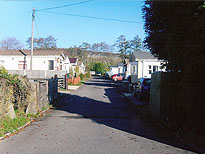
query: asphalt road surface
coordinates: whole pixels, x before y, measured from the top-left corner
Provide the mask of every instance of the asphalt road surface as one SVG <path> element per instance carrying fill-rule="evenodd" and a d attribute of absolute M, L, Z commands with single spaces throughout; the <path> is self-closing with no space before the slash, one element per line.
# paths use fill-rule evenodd
<path fill-rule="evenodd" d="M 182 144 L 154 127 L 141 115 L 138 109 L 127 102 L 118 92 L 113 84 L 107 80 L 94 78 L 89 81 L 78 89 L 70 94 L 66 94 L 59 100 L 60 106 L 58 110 L 52 110 L 49 115 L 33 123 L 28 127 L 19 133 L 0 142 L 0 154 L 59 154 L 63 153 L 74 154 L 185 154 L 192 153 Z"/>

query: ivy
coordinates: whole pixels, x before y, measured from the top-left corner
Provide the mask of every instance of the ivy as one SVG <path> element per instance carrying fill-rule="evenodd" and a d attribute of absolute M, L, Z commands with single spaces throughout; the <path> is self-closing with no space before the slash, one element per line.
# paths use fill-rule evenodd
<path fill-rule="evenodd" d="M 3 67 L 1 67 L 0 70 L 0 78 L 5 79 L 8 86 L 12 86 L 13 88 L 13 94 L 15 99 L 14 99 L 13 103 L 15 104 L 15 108 L 24 108 L 22 107 L 26 106 L 26 104 L 25 100 L 29 93 L 28 89 L 30 88 L 30 85 L 27 79 L 16 74 L 13 75 L 8 73 L 8 71 Z"/>

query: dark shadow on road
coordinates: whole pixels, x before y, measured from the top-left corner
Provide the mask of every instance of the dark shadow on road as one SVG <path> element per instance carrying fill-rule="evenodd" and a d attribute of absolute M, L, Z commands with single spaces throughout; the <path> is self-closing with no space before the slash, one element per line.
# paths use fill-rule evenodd
<path fill-rule="evenodd" d="M 102 86 L 107 86 L 109 84 L 107 83 L 85 83 L 85 85 L 90 85 L 99 86 L 104 87 Z M 109 85 L 112 87 L 116 86 L 113 84 L 114 85 Z"/>
<path fill-rule="evenodd" d="M 125 101 L 124 97 L 120 95 L 114 86 L 109 83 L 101 82 L 97 82 L 93 80 L 85 84 L 87 85 L 102 86 L 106 86 L 105 92 L 103 97 L 107 97 L 110 102 L 106 102 L 94 100 L 87 97 L 82 97 L 76 93 L 72 94 L 63 94 L 59 101 L 61 103 L 57 110 L 62 110 L 67 112 L 81 115 L 82 117 L 91 119 L 95 122 L 101 124 L 123 131 L 137 135 L 148 139 L 166 144 L 183 149 L 191 151 L 192 149 L 175 140 L 177 139 L 171 137 L 165 133 L 159 131 L 161 130 L 155 128 L 150 124 L 148 120 L 144 119 L 138 108 L 129 103 Z M 71 118 L 69 117 L 62 117 L 65 118 Z"/>

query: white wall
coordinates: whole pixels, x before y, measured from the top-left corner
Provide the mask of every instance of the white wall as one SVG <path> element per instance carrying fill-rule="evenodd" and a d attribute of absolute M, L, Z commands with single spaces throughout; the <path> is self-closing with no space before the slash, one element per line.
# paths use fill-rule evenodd
<path fill-rule="evenodd" d="M 138 62 L 132 62 L 130 63 L 127 64 L 126 79 L 129 75 L 137 75 L 138 71 Z M 135 68 L 135 72 L 134 70 Z"/>
<path fill-rule="evenodd" d="M 126 77 L 130 75 L 137 75 L 139 79 L 140 78 L 144 77 L 151 78 L 151 73 L 153 73 L 154 72 L 153 67 L 153 66 L 157 66 L 158 69 L 155 71 L 164 71 L 164 68 L 163 70 L 159 67 L 161 67 L 161 62 L 156 59 L 145 59 L 147 60 L 143 59 L 145 60 L 138 60 L 134 62 L 131 62 L 127 64 L 127 70 Z M 134 70 L 135 68 L 135 72 Z M 149 68 L 150 67 L 152 68 Z"/>
<path fill-rule="evenodd" d="M 142 70 L 142 74 L 138 77 L 141 78 L 139 77 L 144 77 L 151 78 L 151 73 L 154 73 L 155 70 L 155 72 L 160 71 L 164 71 L 160 68 L 161 66 L 161 62 L 156 60 L 146 60 L 142 61 L 141 69 L 140 67 L 137 69 Z M 157 67 L 156 71 L 155 69 L 154 71 L 154 66 L 156 66 L 155 68 Z"/>
<path fill-rule="evenodd" d="M 110 68 L 111 70 L 110 69 L 111 75 L 118 74 L 118 67 L 112 67 Z"/>
<path fill-rule="evenodd" d="M 48 62 L 49 60 L 53 60 L 54 62 L 54 70 L 57 70 L 57 66 L 59 66 L 57 64 L 56 57 L 52 56 L 47 57 L 49 56 L 36 56 L 34 57 L 33 58 L 33 70 L 48 70 Z M 29 62 L 30 64 L 30 61 L 28 58 Z M 30 67 L 29 68 L 30 70 Z"/>
<path fill-rule="evenodd" d="M 117 74 L 120 73 L 124 73 L 124 71 L 123 66 L 118 66 L 118 70 Z"/>
<path fill-rule="evenodd" d="M 48 66 L 49 60 L 53 60 L 54 62 L 54 70 L 60 70 L 60 62 L 59 60 L 57 61 L 58 57 L 60 59 L 63 59 L 59 56 L 33 56 L 33 70 L 48 70 Z M 8 70 L 20 70 L 19 67 L 19 61 L 23 61 L 20 63 L 23 64 L 24 58 L 24 56 L 0 56 L 0 65 L 2 65 Z M 30 56 L 27 56 L 26 59 L 26 70 L 30 70 Z M 62 62 L 63 67 L 62 68 L 63 71 L 66 71 L 67 67 L 64 67 L 64 65 Z"/>
<path fill-rule="evenodd" d="M 2 64 L 3 62 L 3 65 L 6 69 L 11 70 L 18 70 L 18 62 L 20 61 L 24 61 L 24 57 L 22 56 L 0 56 L 0 60 Z"/>

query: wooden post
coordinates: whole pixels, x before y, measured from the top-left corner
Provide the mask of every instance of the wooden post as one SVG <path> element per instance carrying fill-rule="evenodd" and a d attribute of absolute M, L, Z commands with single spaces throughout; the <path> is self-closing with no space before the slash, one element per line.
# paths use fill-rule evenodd
<path fill-rule="evenodd" d="M 66 72 L 65 79 L 65 89 L 68 90 L 68 79 L 67 74 Z"/>

